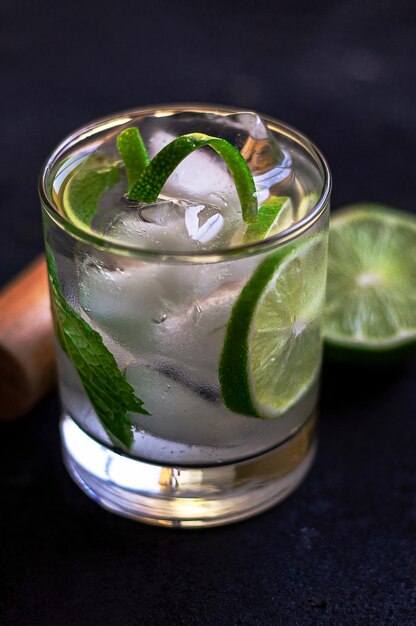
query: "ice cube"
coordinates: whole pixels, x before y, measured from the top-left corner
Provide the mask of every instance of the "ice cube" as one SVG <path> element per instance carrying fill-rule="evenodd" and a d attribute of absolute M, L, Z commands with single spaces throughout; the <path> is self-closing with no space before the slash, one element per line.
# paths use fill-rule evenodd
<path fill-rule="evenodd" d="M 191 445 L 202 445 L 217 446 L 230 442 L 239 442 L 246 434 L 247 429 L 254 431 L 255 426 L 250 420 L 229 411 L 221 404 L 219 390 L 216 397 L 208 399 L 199 393 L 191 374 L 186 374 L 179 378 L 158 371 L 151 366 L 129 366 L 126 371 L 126 379 L 141 397 L 146 398 L 146 407 L 152 415 L 147 416 L 131 415 L 133 419 L 141 430 L 170 442 L 179 442 Z"/>
<path fill-rule="evenodd" d="M 185 223 L 188 234 L 192 239 L 201 243 L 206 243 L 208 242 L 221 232 L 224 222 L 223 216 L 217 211 L 215 212 L 204 221 L 200 220 L 199 214 L 205 210 L 205 205 L 188 206 L 185 211 Z"/>
<path fill-rule="evenodd" d="M 124 198 L 127 183 L 123 171 L 118 184 L 103 195 L 92 226 L 98 232 L 130 245 L 167 251 L 191 251 L 201 247 L 205 249 L 228 247 L 235 239 L 235 235 L 243 224 L 241 209 L 233 178 L 221 157 L 208 146 L 194 152 L 182 161 L 166 182 L 158 202 L 151 205 L 131 205 Z M 152 157 L 177 136 L 193 132 L 201 132 L 226 139 L 239 149 L 249 165 L 254 176 L 259 204 L 263 202 L 271 195 L 287 195 L 284 185 L 291 176 L 291 156 L 284 146 L 279 146 L 264 121 L 256 113 L 244 112 L 221 115 L 188 112 L 141 120 L 140 127 Z M 114 154 L 116 133 L 98 149 L 101 154 Z"/>
<path fill-rule="evenodd" d="M 283 154 L 272 135 L 263 121 L 257 114 L 251 113 L 240 113 L 235 116 L 239 125 L 247 132 L 247 136 L 240 150 L 251 170 L 254 177 L 260 176 L 270 171 L 280 164 L 284 158 Z"/>
<path fill-rule="evenodd" d="M 86 256 L 78 263 L 80 305 L 96 330 L 130 355 L 125 364 L 135 362 L 145 363 L 177 361 L 191 371 L 204 372 L 204 377 L 213 384 L 217 381 L 217 367 L 225 330 L 233 304 L 253 271 L 259 257 L 249 257 L 236 263 L 226 262 L 207 264 L 177 264 L 140 261 L 136 259 L 118 259 L 119 266 L 115 267 L 114 262 L 103 253 L 99 259 L 96 252 L 93 258 Z"/>
<path fill-rule="evenodd" d="M 131 354 L 140 356 L 163 349 L 163 333 L 158 329 L 171 315 L 179 316 L 183 314 L 194 298 L 195 284 L 195 276 L 191 266 L 183 267 L 181 271 L 175 266 L 135 260 L 119 259 L 118 267 L 114 267 L 114 259 L 107 259 L 104 253 L 99 256 L 96 252 L 93 258 L 87 255 L 80 262 L 78 267 L 80 304 L 98 330 L 108 336 Z"/>
<path fill-rule="evenodd" d="M 253 174 L 260 204 L 272 193 L 270 188 L 275 187 L 273 192 L 276 196 L 276 186 L 292 176 L 292 161 L 290 153 L 283 146 L 279 146 L 266 124 L 257 113 L 241 112 L 225 115 L 181 113 L 156 120 L 158 125 L 149 131 L 150 152 L 152 157 L 178 135 L 193 132 L 202 132 L 212 136 L 225 138 L 239 150 L 247 162 Z M 189 155 L 179 166 L 166 183 L 164 193 L 172 197 L 190 198 L 200 202 L 211 201 L 239 214 L 240 208 L 233 180 L 226 166 L 220 157 L 210 148 L 203 148 Z"/>
<path fill-rule="evenodd" d="M 144 249 L 162 250 L 166 252 L 192 252 L 199 249 L 208 250 L 227 247 L 232 236 L 242 221 L 237 213 L 207 202 L 198 204 L 189 200 L 159 200 L 154 204 L 134 203 L 127 200 L 121 201 L 115 198 L 113 206 L 101 207 L 94 219 L 93 226 L 95 230 L 112 239 L 128 245 Z"/>
<path fill-rule="evenodd" d="M 208 146 L 192 153 L 181 162 L 168 179 L 162 191 L 164 195 L 173 198 L 179 198 L 216 204 L 221 208 L 229 208 L 235 212 L 239 211 L 239 202 L 233 179 L 222 159 Z M 159 128 L 154 134 L 150 148 L 151 158 L 177 136 L 173 133 Z M 196 120 L 195 124 L 189 132 L 201 132 L 198 128 Z"/>

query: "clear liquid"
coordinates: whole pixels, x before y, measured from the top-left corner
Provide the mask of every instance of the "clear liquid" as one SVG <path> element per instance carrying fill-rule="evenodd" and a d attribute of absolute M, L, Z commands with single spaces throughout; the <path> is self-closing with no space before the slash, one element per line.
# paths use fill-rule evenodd
<path fill-rule="evenodd" d="M 101 336 L 138 396 L 143 400 L 150 416 L 134 414 L 130 416 L 134 426 L 134 442 L 129 452 L 131 457 L 165 465 L 212 465 L 234 462 L 265 452 L 293 436 L 313 413 L 317 403 L 318 383 L 316 377 L 299 400 L 279 419 L 265 420 L 238 414 L 228 410 L 222 401 L 218 376 L 218 364 L 224 340 L 225 329 L 235 302 L 265 254 L 261 254 L 209 263 L 184 264 L 130 259 L 92 249 L 80 244 L 75 247 L 72 258 L 56 253 L 64 294 L 68 301 Z M 126 206 L 123 196 L 126 190 L 125 177 L 102 198 L 92 227 L 106 236 L 139 247 L 161 250 L 188 252 L 228 248 L 240 245 L 244 228 L 234 188 L 222 164 L 206 150 L 193 160 L 194 167 L 206 165 L 208 173 L 195 181 L 186 162 L 164 191 L 164 198 L 180 198 L 180 203 L 174 206 L 148 208 Z M 252 164 L 262 201 L 271 195 L 288 196 L 290 205 L 279 228 L 283 230 L 303 217 L 309 208 L 304 199 L 318 188 L 313 171 L 297 149 L 281 137 L 278 144 L 280 164 L 267 170 L 259 162 Z M 61 392 L 64 410 L 88 434 L 109 447 L 113 446 L 84 391 L 75 369 L 64 353 L 58 348 Z M 171 130 L 167 121 L 162 134 L 153 134 L 155 121 L 144 120 L 141 128 L 147 144 L 156 152 Z M 55 190 L 58 203 L 64 212 L 68 188 L 82 166 L 77 163 Z M 208 220 L 217 215 L 223 218 L 222 227 L 207 240 L 198 237 Z M 239 140 L 249 162 L 257 153 L 243 133 Z M 115 161 L 114 137 L 110 137 L 103 148 L 107 162 Z M 178 133 L 190 132 L 189 125 L 197 123 L 188 116 Z M 200 204 L 204 207 L 196 216 L 191 233 L 185 218 L 193 219 Z M 83 158 L 91 154 L 96 144 L 83 148 Z M 309 323 L 319 328 L 320 314 Z M 192 130 L 204 131 L 198 124 Z M 321 269 L 326 264 L 322 256 Z"/>

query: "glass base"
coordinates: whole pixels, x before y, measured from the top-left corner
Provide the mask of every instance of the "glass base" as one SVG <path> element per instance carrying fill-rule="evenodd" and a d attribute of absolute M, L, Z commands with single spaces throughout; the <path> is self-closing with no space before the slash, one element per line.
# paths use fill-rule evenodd
<path fill-rule="evenodd" d="M 245 519 L 270 508 L 288 496 L 302 482 L 311 466 L 316 452 L 315 416 L 310 417 L 305 425 L 288 440 L 272 450 L 243 461 L 211 467 L 164 467 L 125 457 L 96 442 L 77 426 L 73 420 L 66 416 L 60 422 L 65 464 L 74 481 L 93 499 L 106 509 L 123 516 L 158 526 L 188 528 L 217 526 Z"/>

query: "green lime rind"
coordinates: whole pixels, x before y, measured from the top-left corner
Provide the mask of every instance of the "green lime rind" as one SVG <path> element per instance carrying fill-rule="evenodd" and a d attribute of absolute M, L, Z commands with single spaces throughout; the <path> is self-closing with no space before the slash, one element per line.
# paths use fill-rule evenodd
<path fill-rule="evenodd" d="M 408 354 L 416 340 L 416 264 L 414 258 L 416 247 L 416 217 L 382 204 L 360 203 L 347 206 L 335 214 L 330 223 L 330 229 L 327 297 L 325 311 L 324 336 L 328 354 L 340 357 L 343 350 L 351 352 L 347 358 L 361 358 L 371 360 L 371 353 L 381 358 L 385 353 L 394 352 L 399 356 Z"/>
<path fill-rule="evenodd" d="M 143 406 L 143 401 L 135 395 L 134 389 L 125 379 L 113 355 L 104 344 L 101 335 L 90 326 L 67 302 L 62 292 L 55 260 L 50 246 L 46 243 L 46 254 L 51 290 L 51 298 L 52 312 L 57 338 L 63 350 L 71 361 L 79 376 L 85 391 L 95 411 L 105 430 L 113 443 L 125 450 L 129 450 L 133 442 L 133 430 L 134 426 L 129 416 L 129 412 L 150 415 Z"/>
<path fill-rule="evenodd" d="M 93 155 L 83 162 L 79 168 L 71 178 L 64 192 L 64 199 L 62 205 L 65 215 L 72 223 L 80 228 L 85 229 L 85 226 L 90 226 L 94 217 L 97 213 L 99 201 L 104 193 L 116 184 L 120 178 L 120 170 L 118 164 L 109 164 L 99 156 Z"/>
<path fill-rule="evenodd" d="M 245 232 L 242 243 L 244 244 L 255 241 L 261 241 L 267 237 L 272 236 L 279 222 L 279 217 L 282 209 L 290 203 L 290 199 L 287 197 L 280 197 L 272 196 L 259 207 L 257 217 L 255 222 L 249 223 Z"/>
<path fill-rule="evenodd" d="M 264 418 L 275 418 L 284 414 L 308 389 L 317 375 L 321 361 L 322 345 L 319 321 L 323 310 L 326 262 L 326 234 L 318 233 L 302 243 L 287 245 L 267 257 L 258 267 L 241 292 L 233 308 L 226 329 L 224 341 L 219 363 L 219 377 L 223 401 L 229 409 L 240 414 Z"/>
<path fill-rule="evenodd" d="M 166 181 L 180 163 L 194 151 L 208 145 L 218 153 L 226 164 L 234 180 L 241 206 L 244 222 L 255 222 L 258 210 L 258 206 L 254 181 L 248 165 L 242 155 L 229 142 L 224 139 L 212 137 L 201 133 L 194 133 L 181 136 L 164 147 L 150 162 L 127 195 L 130 200 L 151 203 L 156 201 Z"/>
<path fill-rule="evenodd" d="M 130 191 L 133 187 L 142 173 L 149 163 L 150 159 L 147 150 L 137 127 L 132 127 L 126 129 L 119 134 L 117 138 L 117 148 L 123 160 L 128 182 L 128 190 Z"/>
<path fill-rule="evenodd" d="M 272 277 L 280 260 L 276 255 L 271 255 L 259 265 L 249 281 L 244 287 L 233 307 L 231 315 L 227 325 L 224 341 L 219 363 L 219 378 L 222 397 L 225 404 L 231 411 L 245 415 L 260 417 L 253 402 L 249 384 L 246 384 L 248 376 L 247 365 L 249 350 L 248 343 L 251 323 L 259 294 L 266 286 Z"/>
<path fill-rule="evenodd" d="M 347 366 L 350 365 L 358 366 L 379 367 L 383 368 L 412 360 L 416 355 L 416 340 L 412 341 L 408 343 L 395 346 L 388 349 L 375 350 L 361 345 L 350 345 L 346 346 L 345 343 L 340 343 L 325 340 L 324 347 L 324 357 L 332 362 Z"/>

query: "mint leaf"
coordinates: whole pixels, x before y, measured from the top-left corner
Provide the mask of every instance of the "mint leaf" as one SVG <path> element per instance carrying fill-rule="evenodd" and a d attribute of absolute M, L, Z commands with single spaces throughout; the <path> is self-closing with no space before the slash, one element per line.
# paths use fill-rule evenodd
<path fill-rule="evenodd" d="M 126 129 L 119 134 L 117 140 L 117 147 L 124 163 L 128 182 L 128 191 L 132 188 L 141 174 L 148 164 L 150 160 L 147 150 L 137 127 L 132 127 Z"/>
<path fill-rule="evenodd" d="M 113 442 L 127 450 L 131 447 L 133 440 L 132 423 L 127 414 L 129 412 L 149 414 L 143 407 L 143 401 L 136 396 L 133 388 L 125 379 L 114 357 L 104 344 L 101 335 L 91 328 L 83 318 L 69 306 L 64 297 L 60 285 L 55 261 L 51 248 L 46 244 L 46 255 L 51 285 L 52 305 L 53 315 L 58 339 L 62 348 L 72 362 L 80 378 L 84 388 L 104 428 Z"/>
<path fill-rule="evenodd" d="M 234 180 L 241 206 L 244 221 L 250 223 L 256 220 L 258 208 L 254 180 L 246 161 L 237 149 L 224 139 L 212 137 L 198 132 L 178 137 L 163 148 L 150 162 L 129 191 L 128 196 L 130 200 L 151 203 L 156 201 L 165 182 L 180 163 L 184 159 L 195 150 L 208 145 L 217 152 L 225 162 Z"/>
<path fill-rule="evenodd" d="M 63 205 L 63 209 L 67 217 L 74 223 L 79 226 L 90 226 L 95 215 L 98 209 L 98 203 L 103 194 L 118 182 L 120 177 L 119 165 L 110 165 L 99 156 L 93 155 L 83 162 L 81 166 L 71 178 L 68 184 L 67 196 Z"/>

